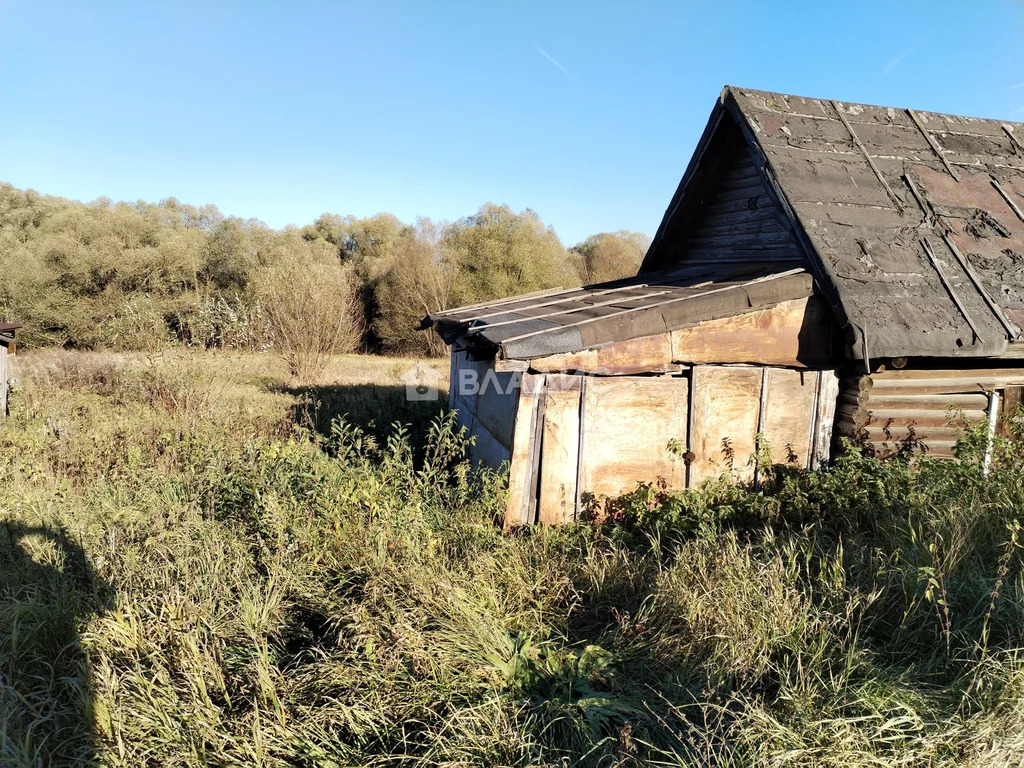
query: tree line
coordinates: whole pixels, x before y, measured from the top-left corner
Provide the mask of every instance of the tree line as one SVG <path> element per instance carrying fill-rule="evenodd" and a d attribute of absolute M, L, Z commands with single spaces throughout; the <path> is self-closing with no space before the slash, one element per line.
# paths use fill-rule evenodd
<path fill-rule="evenodd" d="M 506 205 L 486 204 L 473 214 L 449 223 L 421 218 L 411 225 L 386 212 L 365 219 L 325 213 L 309 225 L 275 230 L 257 220 L 226 216 L 213 205 L 197 207 L 170 198 L 157 203 L 114 203 L 105 197 L 87 204 L 0 184 L 0 317 L 26 325 L 18 340 L 29 346 L 137 350 L 177 341 L 192 346 L 261 349 L 307 343 L 330 347 L 331 351 L 356 349 L 387 354 L 441 354 L 445 348 L 436 335 L 414 331 L 419 319 L 430 311 L 553 287 L 594 283 L 635 273 L 650 242 L 646 235 L 624 231 L 597 234 L 568 249 L 532 209 L 516 213 Z M 298 338 L 316 333 L 329 338 Z"/>

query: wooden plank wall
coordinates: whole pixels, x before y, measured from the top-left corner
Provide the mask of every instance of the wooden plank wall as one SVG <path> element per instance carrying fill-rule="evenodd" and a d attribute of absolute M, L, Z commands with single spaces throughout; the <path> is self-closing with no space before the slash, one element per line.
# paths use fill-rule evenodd
<path fill-rule="evenodd" d="M 654 482 L 663 479 L 670 487 L 685 488 L 685 465 L 682 459 L 669 453 L 669 442 L 676 439 L 681 447 L 686 445 L 689 379 L 681 377 L 596 377 L 587 379 L 583 407 L 580 481 L 582 502 L 586 505 L 603 496 L 614 497 L 635 489 L 639 481 Z"/>
<path fill-rule="evenodd" d="M 805 468 L 818 468 L 828 462 L 838 383 L 833 371 L 805 371 L 781 368 L 734 366 L 695 366 L 692 370 L 692 410 L 690 434 L 690 450 L 693 454 L 687 487 L 695 487 L 705 480 L 729 473 L 735 480 L 749 482 L 755 479 L 757 435 L 761 434 L 773 463 L 788 463 Z M 728 439 L 728 449 L 722 442 Z"/>
<path fill-rule="evenodd" d="M 896 370 L 843 378 L 836 422 L 837 435 L 850 438 L 884 456 L 905 449 L 937 456 L 952 456 L 957 436 L 964 425 L 985 421 L 988 417 L 988 392 L 993 390 L 1005 393 L 1024 385 L 1024 368 L 917 370 Z"/>
<path fill-rule="evenodd" d="M 537 483 L 534 455 L 535 437 L 541 417 L 539 407 L 543 393 L 546 376 L 527 373 L 523 375 L 515 416 L 515 423 L 509 471 L 509 488 L 506 503 L 506 526 L 529 524 L 535 521 L 535 498 Z"/>
<path fill-rule="evenodd" d="M 721 446 L 727 437 L 732 455 L 732 478 L 748 482 L 754 479 L 754 456 L 758 431 L 769 442 L 774 462 L 791 462 L 802 467 L 817 467 L 828 460 L 838 381 L 832 372 L 749 366 L 695 366 L 684 376 L 575 376 L 559 374 L 525 374 L 516 412 L 506 523 L 511 525 L 538 522 L 546 525 L 570 521 L 637 487 L 640 482 L 662 483 L 673 488 L 694 487 L 706 479 L 730 473 L 730 463 Z M 673 441 L 694 454 L 689 464 L 669 446 Z"/>
<path fill-rule="evenodd" d="M 751 459 L 755 451 L 755 437 L 759 424 L 762 369 L 757 367 L 697 366 L 692 369 L 693 399 L 691 405 L 693 416 L 690 438 L 690 451 L 695 455 L 690 464 L 688 487 L 696 487 L 706 479 L 717 477 L 724 473 L 733 472 L 738 480 L 749 481 L 753 479 L 753 466 Z M 723 440 L 729 440 L 729 451 L 724 450 Z"/>
<path fill-rule="evenodd" d="M 764 370 L 764 397 L 765 411 L 761 417 L 761 431 L 766 442 L 766 447 L 774 463 L 789 463 L 805 468 L 810 465 L 813 448 L 812 428 L 815 418 L 815 395 L 818 384 L 817 373 L 777 368 Z"/>
<path fill-rule="evenodd" d="M 692 234 L 684 246 L 680 261 L 684 263 L 687 259 L 708 260 L 722 258 L 785 263 L 800 262 L 803 258 L 800 250 L 787 227 L 783 225 L 784 217 L 771 202 L 747 148 L 734 152 L 730 168 L 721 178 L 718 188 L 702 205 L 694 226 L 689 228 Z"/>
<path fill-rule="evenodd" d="M 540 481 L 537 520 L 542 524 L 555 524 L 574 520 L 577 514 L 577 488 L 580 442 L 580 405 L 582 377 L 555 375 L 548 375 L 545 382 L 545 407 L 543 425 L 540 434 Z"/>

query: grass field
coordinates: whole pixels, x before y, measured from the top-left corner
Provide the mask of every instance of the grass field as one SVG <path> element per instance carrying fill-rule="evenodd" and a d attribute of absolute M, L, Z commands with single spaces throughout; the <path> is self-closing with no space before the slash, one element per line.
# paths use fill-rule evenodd
<path fill-rule="evenodd" d="M 1018 519 L 1024 506 L 1024 451 L 1000 443 L 990 478 L 981 475 L 977 436 L 966 435 L 962 461 L 880 462 L 851 454 L 823 476 L 771 470 L 759 494 L 721 482 L 685 496 L 645 487 L 618 501 L 607 522 L 503 533 L 498 525 L 503 493 L 501 477 L 466 466 L 463 442 L 437 404 L 406 404 L 401 375 L 414 361 L 354 356 L 337 358 L 316 386 L 291 387 L 282 365 L 269 356 L 179 352 L 155 356 L 36 351 L 18 357 L 19 384 L 0 434 L 0 766 L 93 765 L 129 766 L 662 765 L 1019 765 L 1024 758 L 1024 588 Z"/>

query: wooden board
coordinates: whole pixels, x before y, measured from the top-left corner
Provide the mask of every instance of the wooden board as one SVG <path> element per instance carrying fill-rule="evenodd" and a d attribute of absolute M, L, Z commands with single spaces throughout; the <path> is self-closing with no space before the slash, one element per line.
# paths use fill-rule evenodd
<path fill-rule="evenodd" d="M 497 373 L 490 369 L 486 373 L 476 397 L 475 416 L 499 443 L 510 451 L 512 447 L 515 416 L 522 373 Z"/>
<path fill-rule="evenodd" d="M 536 485 L 532 476 L 532 465 L 533 435 L 535 431 L 539 394 L 543 387 L 545 377 L 531 374 L 524 374 L 521 383 L 521 388 L 517 400 L 513 443 L 509 471 L 509 486 L 506 500 L 505 527 L 533 523 L 530 514 L 531 501 Z"/>
<path fill-rule="evenodd" d="M 811 435 L 818 379 L 817 372 L 773 368 L 765 370 L 766 382 L 765 412 L 762 417 L 762 431 L 771 451 L 771 458 L 774 463 L 792 463 L 798 466 L 807 468 L 810 463 Z"/>
<path fill-rule="evenodd" d="M 457 380 L 458 371 L 460 363 L 460 359 L 465 359 L 467 353 L 457 351 L 456 347 L 453 345 L 450 357 L 449 390 L 448 403 L 449 409 L 454 410 L 456 407 L 456 396 L 457 390 L 455 383 Z"/>
<path fill-rule="evenodd" d="M 577 464 L 579 458 L 580 412 L 580 392 L 578 386 L 574 389 L 566 387 L 550 386 L 558 382 L 550 382 L 545 392 L 546 402 L 542 435 L 540 469 L 540 490 L 538 512 L 538 521 L 542 524 L 558 524 L 575 519 Z"/>
<path fill-rule="evenodd" d="M 917 426 L 870 424 L 866 426 L 857 426 L 845 419 L 840 419 L 838 426 L 840 433 L 851 438 L 866 437 L 866 441 L 870 443 L 903 443 L 909 441 L 919 441 L 926 442 L 931 440 L 954 441 L 961 433 L 964 427 L 960 425 Z"/>
<path fill-rule="evenodd" d="M 883 389 L 879 393 L 859 394 L 844 392 L 841 397 L 841 403 L 847 405 L 866 406 L 869 402 L 873 408 L 883 409 L 935 410 L 945 412 L 950 409 L 983 410 L 987 408 L 988 399 L 984 392 L 965 394 L 947 394 L 939 396 L 924 394 L 886 396 Z"/>
<path fill-rule="evenodd" d="M 640 481 L 653 482 L 664 480 L 669 487 L 685 487 L 685 466 L 681 458 L 673 457 L 668 450 L 669 441 L 675 439 L 684 447 L 686 442 L 689 381 L 684 377 L 611 377 L 588 379 L 584 396 L 581 459 L 581 498 L 585 506 L 606 497 L 615 497 L 635 489 Z"/>
<path fill-rule="evenodd" d="M 1001 415 L 998 433 L 1003 437 L 1013 437 L 1013 424 L 1012 420 L 1019 415 L 1019 410 L 1024 400 L 1024 387 L 1018 386 L 1007 386 L 1003 393 L 1001 408 Z"/>
<path fill-rule="evenodd" d="M 462 398 L 456 396 L 454 410 L 457 424 L 460 428 L 464 427 L 474 440 L 468 451 L 470 460 L 475 464 L 480 464 L 494 469 L 498 469 L 512 458 L 511 440 L 507 441 L 501 440 L 488 429 L 487 425 L 476 416 Z M 510 408 L 515 408 L 518 404 L 514 400 L 508 404 Z"/>
<path fill-rule="evenodd" d="M 495 469 L 499 469 L 511 459 L 511 452 L 510 447 L 505 445 L 500 441 L 474 416 L 471 428 L 471 432 L 474 438 L 474 442 L 469 451 L 471 460 L 475 464 L 481 465 Z"/>
<path fill-rule="evenodd" d="M 474 422 L 473 408 L 471 404 L 464 401 L 456 395 L 454 388 L 450 393 L 449 400 L 449 407 L 455 414 L 457 425 L 461 428 L 465 428 L 470 436 L 473 434 Z"/>
<path fill-rule="evenodd" d="M 495 372 L 492 360 L 475 360 L 468 358 L 465 352 L 453 352 L 449 393 L 449 407 L 456 412 L 458 425 L 465 427 L 477 442 L 469 449 L 473 462 L 496 468 L 511 458 L 515 418 L 518 401 L 519 384 L 522 374 Z"/>
<path fill-rule="evenodd" d="M 1001 389 L 1007 386 L 1024 385 L 1024 367 L 1014 368 L 970 369 L 966 368 L 935 370 L 896 370 L 873 373 L 870 377 L 871 400 L 880 395 L 892 397 L 911 395 L 935 395 L 965 393 L 978 393 L 993 389 Z"/>
<path fill-rule="evenodd" d="M 844 404 L 839 407 L 840 414 L 846 419 L 859 426 L 890 426 L 897 427 L 916 426 L 921 427 L 944 426 L 952 422 L 961 425 L 982 421 L 987 418 L 987 409 L 979 410 L 945 409 L 938 407 L 922 409 L 877 407 L 877 402 L 873 401 L 865 407 L 851 404 Z M 936 406 L 941 404 L 936 400 Z"/>
<path fill-rule="evenodd" d="M 835 372 L 831 370 L 823 370 L 818 372 L 819 380 L 815 419 L 812 438 L 812 456 L 810 468 L 815 469 L 821 469 L 829 464 L 832 454 L 832 435 L 840 389 L 840 382 Z"/>
<path fill-rule="evenodd" d="M 832 323 L 831 314 L 817 298 L 811 297 L 780 303 L 769 308 L 756 310 L 732 317 L 706 321 L 692 327 L 671 331 L 672 360 L 685 363 L 745 363 L 802 367 L 828 364 L 831 357 Z"/>
<path fill-rule="evenodd" d="M 944 369 L 899 369 L 882 371 L 871 374 L 874 383 L 896 381 L 950 380 L 963 379 L 992 379 L 1004 381 L 1024 381 L 1024 367 L 1001 368 L 966 368 Z"/>
<path fill-rule="evenodd" d="M 762 368 L 749 367 L 712 366 L 696 366 L 692 369 L 693 407 L 690 449 L 695 456 L 690 466 L 690 487 L 696 487 L 705 479 L 717 477 L 730 471 L 729 461 L 723 450 L 723 439 L 729 439 L 733 453 L 732 472 L 737 479 L 747 481 L 753 479 L 753 466 L 751 459 L 754 453 L 760 406 Z"/>
<path fill-rule="evenodd" d="M 572 353 L 551 355 L 529 361 L 529 369 L 540 372 L 560 372 L 575 371 L 605 375 L 622 375 L 640 373 L 650 373 L 679 372 L 680 366 L 672 364 L 671 340 L 669 334 L 663 333 L 629 340 L 609 343 L 600 347 Z"/>
<path fill-rule="evenodd" d="M 476 412 L 476 398 L 479 385 L 490 377 L 494 377 L 493 360 L 475 360 L 470 358 L 464 350 L 458 354 L 457 364 L 453 365 L 449 386 L 450 393 L 455 392 L 462 401 Z M 500 374 L 507 377 L 512 374 Z"/>

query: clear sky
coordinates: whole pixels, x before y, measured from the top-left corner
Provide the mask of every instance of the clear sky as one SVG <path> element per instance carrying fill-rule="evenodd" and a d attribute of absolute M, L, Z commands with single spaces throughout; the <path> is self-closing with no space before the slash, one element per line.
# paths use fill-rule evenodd
<path fill-rule="evenodd" d="M 324 211 L 361 216 L 387 210 L 410 222 L 417 215 L 449 220 L 472 213 L 486 200 L 535 209 L 568 246 L 592 233 L 626 228 L 653 234 L 722 86 L 726 83 L 805 95 L 1024 121 L 1024 4 L 1009 0 L 866 2 L 533 3 L 243 2 L 48 2 L 44 0 L 0 0 L 0 180 L 75 199 L 156 200 L 171 196 L 192 204 L 216 203 L 227 214 L 259 218 L 275 227 L 308 223 Z"/>

